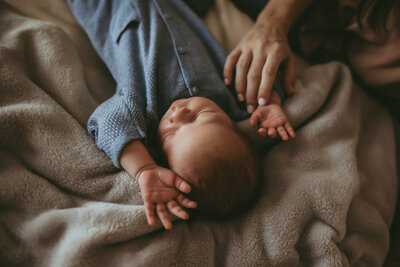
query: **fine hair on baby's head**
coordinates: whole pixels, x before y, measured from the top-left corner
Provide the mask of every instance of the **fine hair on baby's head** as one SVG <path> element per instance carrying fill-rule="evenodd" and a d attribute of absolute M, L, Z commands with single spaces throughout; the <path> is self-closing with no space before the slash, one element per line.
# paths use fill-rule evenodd
<path fill-rule="evenodd" d="M 158 127 L 158 132 L 162 149 L 167 159 L 169 168 L 191 185 L 192 190 L 188 197 L 199 204 L 197 210 L 206 213 L 225 214 L 238 212 L 247 205 L 254 196 L 258 175 L 258 169 L 257 158 L 246 138 L 229 117 L 215 102 L 203 97 L 192 97 L 173 102 L 168 110 L 162 118 Z"/>
<path fill-rule="evenodd" d="M 228 151 L 219 151 L 208 149 L 205 153 L 209 158 L 208 162 L 197 167 L 197 176 L 194 181 L 187 181 L 192 185 L 192 190 L 188 198 L 197 202 L 199 211 L 206 214 L 223 215 L 238 213 L 244 210 L 255 196 L 256 192 L 257 183 L 259 176 L 259 170 L 258 157 L 242 133 L 235 126 L 234 131 L 237 135 L 238 139 L 238 143 L 230 144 Z"/>

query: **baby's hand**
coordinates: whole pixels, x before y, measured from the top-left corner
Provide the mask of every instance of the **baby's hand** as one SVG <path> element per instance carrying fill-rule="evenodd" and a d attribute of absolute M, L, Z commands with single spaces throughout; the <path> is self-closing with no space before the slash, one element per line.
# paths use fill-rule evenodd
<path fill-rule="evenodd" d="M 292 85 L 294 78 L 294 58 L 287 40 L 286 34 L 279 22 L 272 20 L 262 23 L 256 23 L 233 50 L 228 56 L 224 68 L 224 76 L 225 84 L 228 85 L 233 81 L 233 70 L 236 69 L 235 86 L 239 101 L 246 101 L 247 110 L 250 114 L 256 109 L 257 105 L 266 105 L 269 101 L 270 96 L 273 85 L 278 73 L 278 69 L 281 68 L 283 75 L 283 80 L 285 92 L 289 95 L 294 91 Z"/>
<path fill-rule="evenodd" d="M 145 206 L 147 220 L 149 225 L 155 225 L 155 210 L 165 229 L 172 229 L 172 224 L 168 215 L 168 211 L 180 218 L 185 220 L 189 218 L 189 214 L 181 208 L 183 207 L 190 208 L 196 208 L 197 204 L 194 202 L 186 198 L 182 193 L 189 193 L 191 189 L 190 185 L 171 170 L 155 165 L 147 167 L 139 173 L 138 178 L 141 191 Z"/>
<path fill-rule="evenodd" d="M 252 114 L 250 118 L 249 122 L 252 127 L 258 126 L 259 127 L 258 131 L 259 135 L 264 137 L 268 135 L 269 137 L 273 138 L 277 137 L 277 132 L 282 139 L 282 140 L 286 141 L 290 138 L 288 137 L 295 138 L 295 133 L 289 122 L 287 117 L 285 113 L 281 107 L 277 104 L 270 104 L 266 106 L 259 106 Z"/>

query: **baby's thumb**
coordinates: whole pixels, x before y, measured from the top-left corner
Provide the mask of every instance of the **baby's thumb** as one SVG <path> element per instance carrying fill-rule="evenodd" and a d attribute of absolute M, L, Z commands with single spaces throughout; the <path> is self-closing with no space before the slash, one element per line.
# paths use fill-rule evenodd
<path fill-rule="evenodd" d="M 181 178 L 177 176 L 176 175 L 175 182 L 175 187 L 180 191 L 183 193 L 190 193 L 191 189 L 191 186 L 186 181 Z"/>
<path fill-rule="evenodd" d="M 253 112 L 249 120 L 249 123 L 251 127 L 256 127 L 258 123 L 259 123 L 261 118 L 260 117 L 257 111 L 259 110 L 256 110 L 256 112 Z"/>

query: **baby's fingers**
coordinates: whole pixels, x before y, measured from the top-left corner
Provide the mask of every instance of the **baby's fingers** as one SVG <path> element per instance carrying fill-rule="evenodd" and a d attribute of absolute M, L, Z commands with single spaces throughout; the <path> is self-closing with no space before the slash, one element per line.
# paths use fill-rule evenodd
<path fill-rule="evenodd" d="M 239 49 L 232 51 L 228 56 L 225 63 L 223 72 L 224 78 L 224 82 L 227 86 L 228 85 L 232 82 L 233 70 L 241 54 L 241 50 Z"/>
<path fill-rule="evenodd" d="M 293 129 L 289 123 L 286 123 L 284 126 L 287 132 L 291 138 L 295 138 L 296 135 Z"/>
<path fill-rule="evenodd" d="M 184 219 L 182 220 L 187 220 L 189 218 L 189 214 L 180 207 L 175 200 L 174 200 L 167 202 L 167 207 L 170 212 L 179 218 Z"/>
<path fill-rule="evenodd" d="M 267 129 L 263 128 L 259 128 L 258 130 L 258 134 L 263 137 L 265 137 L 267 134 Z"/>
<path fill-rule="evenodd" d="M 157 214 L 158 216 L 165 229 L 168 230 L 172 228 L 172 224 L 169 218 L 168 213 L 166 207 L 164 203 L 160 203 L 156 205 Z"/>
<path fill-rule="evenodd" d="M 261 117 L 259 113 L 257 109 L 255 112 L 253 112 L 249 120 L 249 123 L 251 127 L 255 127 L 260 122 L 261 118 Z"/>
<path fill-rule="evenodd" d="M 183 195 L 181 193 L 176 199 L 179 204 L 180 205 L 187 208 L 195 208 L 197 207 L 197 203 L 193 201 L 190 200 Z"/>
<path fill-rule="evenodd" d="M 279 134 L 282 139 L 282 140 L 287 141 L 289 138 L 286 131 L 284 127 L 280 126 L 277 129 L 277 130 Z"/>
<path fill-rule="evenodd" d="M 191 189 L 191 187 L 186 181 L 181 178 L 177 176 L 175 178 L 175 188 L 182 192 L 183 193 L 190 193 Z"/>
<path fill-rule="evenodd" d="M 156 221 L 155 220 L 154 208 L 153 204 L 147 202 L 146 204 L 145 202 L 145 210 L 147 221 L 149 225 L 154 225 Z"/>
<path fill-rule="evenodd" d="M 269 128 L 268 131 L 268 136 L 271 138 L 275 138 L 277 136 L 277 132 L 275 128 Z"/>

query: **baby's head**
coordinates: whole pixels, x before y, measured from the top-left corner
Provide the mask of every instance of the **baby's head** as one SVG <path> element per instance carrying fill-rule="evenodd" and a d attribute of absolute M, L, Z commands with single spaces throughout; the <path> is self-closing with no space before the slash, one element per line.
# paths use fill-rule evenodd
<path fill-rule="evenodd" d="M 231 213 L 241 210 L 253 197 L 258 176 L 258 165 L 256 161 L 256 157 L 246 139 L 236 127 L 234 123 L 223 110 L 211 100 L 201 97 L 194 97 L 175 101 L 160 121 L 158 131 L 163 151 L 167 158 L 170 168 L 192 185 L 190 198 L 198 203 L 198 209 L 203 212 L 219 214 Z"/>

